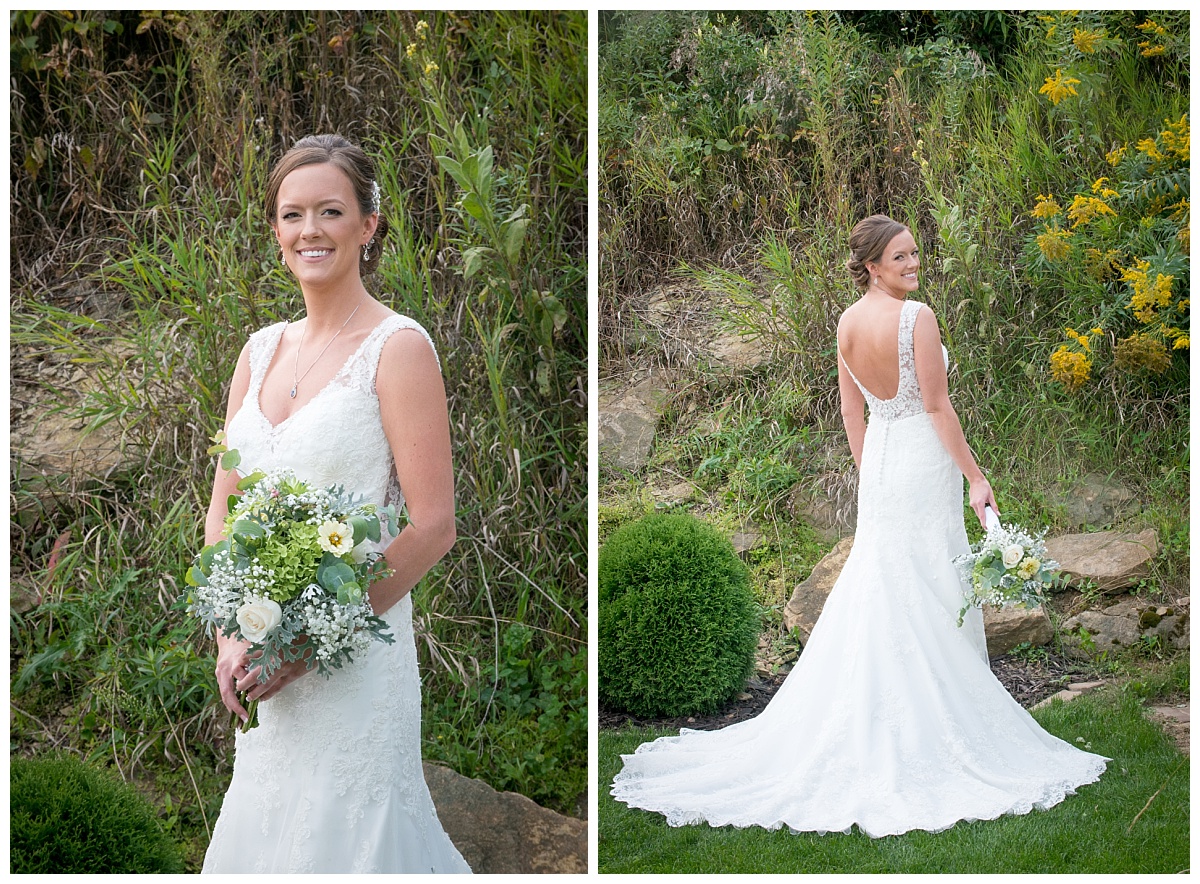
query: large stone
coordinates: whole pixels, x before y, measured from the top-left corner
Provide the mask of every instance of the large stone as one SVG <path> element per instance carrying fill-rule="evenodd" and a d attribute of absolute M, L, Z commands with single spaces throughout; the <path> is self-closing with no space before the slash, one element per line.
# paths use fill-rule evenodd
<path fill-rule="evenodd" d="M 810 483 L 805 482 L 795 485 L 790 493 L 789 503 L 792 514 L 814 529 L 819 536 L 827 542 L 839 540 L 854 533 L 857 519 L 857 482 L 840 483 L 832 496 L 814 489 Z"/>
<path fill-rule="evenodd" d="M 424 766 L 425 777 L 441 823 L 455 845 L 475 873 L 506 874 L 546 873 L 551 874 L 587 874 L 587 824 L 583 821 L 562 815 L 541 807 L 523 795 L 510 792 L 498 792 L 483 782 L 464 777 L 446 767 L 426 762 Z"/>
<path fill-rule="evenodd" d="M 1064 650 L 1073 657 L 1091 658 L 1106 654 L 1115 654 L 1138 643 L 1141 633 L 1136 618 L 1121 613 L 1113 614 L 1092 610 L 1086 610 L 1066 620 L 1062 626 L 1064 634 L 1062 638 Z M 1080 633 L 1080 629 L 1087 631 L 1086 639 Z"/>
<path fill-rule="evenodd" d="M 598 420 L 598 435 L 601 463 L 622 470 L 635 471 L 644 467 L 648 461 L 653 445 L 661 408 L 668 394 L 661 388 L 659 376 L 652 374 L 635 385 L 617 394 L 602 394 L 600 398 Z"/>
<path fill-rule="evenodd" d="M 797 586 L 783 611 L 784 626 L 788 631 L 797 630 L 802 644 L 807 643 L 825 602 L 851 551 L 854 537 L 850 536 L 838 542 L 834 547 L 814 568 L 808 578 Z"/>
<path fill-rule="evenodd" d="M 747 370 L 755 368 L 769 361 L 771 355 L 769 343 L 761 336 L 750 334 L 742 334 L 736 331 L 719 331 L 705 344 L 705 351 L 718 365 L 737 370 Z"/>
<path fill-rule="evenodd" d="M 1053 637 L 1053 627 L 1043 607 L 1026 608 L 1016 605 L 997 608 L 984 606 L 984 626 L 988 653 L 991 658 L 999 657 L 1021 644 L 1026 642 L 1035 647 L 1047 644 Z"/>
<path fill-rule="evenodd" d="M 1077 529 L 1087 526 L 1104 527 L 1111 525 L 1123 516 L 1137 512 L 1141 508 L 1133 492 L 1106 476 L 1099 474 L 1088 474 L 1060 500 L 1066 512 L 1068 524 Z"/>
<path fill-rule="evenodd" d="M 1046 539 L 1047 554 L 1058 563 L 1073 586 L 1089 582 L 1102 591 L 1109 592 L 1132 586 L 1148 574 L 1148 562 L 1158 553 L 1157 534 L 1151 527 L 1138 534 L 1116 532 L 1102 532 L 1064 535 Z"/>

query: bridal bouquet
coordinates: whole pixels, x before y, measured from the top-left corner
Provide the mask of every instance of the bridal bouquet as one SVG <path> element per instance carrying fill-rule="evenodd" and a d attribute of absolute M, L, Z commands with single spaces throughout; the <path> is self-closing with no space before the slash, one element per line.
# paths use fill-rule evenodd
<path fill-rule="evenodd" d="M 371 640 L 394 641 L 384 621 L 374 615 L 365 593 L 370 584 L 390 574 L 381 553 L 367 549 L 368 541 L 379 542 L 383 524 L 393 536 L 397 533 L 395 507 L 382 508 L 356 500 L 339 486 L 315 489 L 288 470 L 254 472 L 237 483 L 242 496 L 231 496 L 223 540 L 203 548 L 186 574 L 186 611 L 209 626 L 219 628 L 222 634 L 251 642 L 250 655 L 259 665 L 258 681 L 263 682 L 285 662 L 303 660 L 326 676 L 369 646 Z M 227 470 L 238 464 L 237 451 L 227 451 L 221 462 Z M 245 731 L 257 724 L 256 703 L 251 703 Z"/>
<path fill-rule="evenodd" d="M 1028 607 L 1033 607 L 1043 602 L 1043 588 L 1054 580 L 1058 573 L 1058 563 L 1049 559 L 1043 539 L 1045 532 L 1035 537 L 1018 526 L 1003 526 L 988 508 L 989 519 L 986 536 L 971 548 L 971 552 L 957 557 L 953 561 L 968 588 L 957 620 L 960 627 L 969 608 L 988 604 L 999 607 L 1019 604 Z"/>

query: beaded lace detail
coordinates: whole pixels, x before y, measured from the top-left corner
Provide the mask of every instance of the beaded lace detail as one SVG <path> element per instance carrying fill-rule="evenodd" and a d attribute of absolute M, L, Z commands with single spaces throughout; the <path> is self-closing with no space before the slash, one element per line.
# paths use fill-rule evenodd
<path fill-rule="evenodd" d="M 396 641 L 392 644 L 372 643 L 368 651 L 327 678 L 311 671 L 259 706 L 260 726 L 236 737 L 235 771 L 205 861 L 204 872 L 466 872 L 470 871 L 440 825 L 423 776 L 420 746 L 421 700 L 410 594 L 382 615 Z M 405 328 L 417 330 L 433 345 L 423 327 L 407 317 L 392 314 L 372 331 L 329 383 L 289 418 L 273 426 L 262 412 L 259 401 L 263 380 L 284 331 L 282 322 L 251 335 L 249 357 L 251 376 L 247 396 L 227 428 L 228 445 L 242 453 L 242 470 L 289 468 L 316 485 L 340 484 L 371 502 L 403 504 L 389 444 L 383 430 L 375 384 L 380 355 L 390 335 Z"/>
<path fill-rule="evenodd" d="M 861 384 L 846 363 L 847 371 L 866 399 L 872 419 L 891 422 L 925 412 L 916 373 L 913 337 L 916 319 L 922 305 L 918 302 L 906 300 L 902 306 L 898 332 L 899 380 L 896 394 L 891 399 L 879 399 Z"/>

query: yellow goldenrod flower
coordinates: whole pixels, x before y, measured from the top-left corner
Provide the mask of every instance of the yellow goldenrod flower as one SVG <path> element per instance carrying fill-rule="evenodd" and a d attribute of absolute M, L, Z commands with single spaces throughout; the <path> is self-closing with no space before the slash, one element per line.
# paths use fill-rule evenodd
<path fill-rule="evenodd" d="M 1057 228 L 1048 228 L 1036 238 L 1036 242 L 1043 256 L 1049 261 L 1054 261 L 1066 257 L 1071 250 L 1068 240 L 1071 234 L 1067 231 Z"/>
<path fill-rule="evenodd" d="M 1165 122 L 1167 128 L 1160 133 L 1164 150 L 1185 162 L 1189 161 L 1190 153 L 1190 125 L 1187 114 L 1183 114 L 1177 122 L 1172 123 L 1168 118 Z"/>
<path fill-rule="evenodd" d="M 1149 41 L 1139 42 L 1138 46 L 1142 49 L 1141 55 L 1145 57 L 1151 57 L 1160 56 L 1165 53 L 1165 47 L 1161 45 L 1151 45 Z"/>
<path fill-rule="evenodd" d="M 1142 24 L 1135 27 L 1147 34 L 1152 34 L 1156 36 L 1164 36 L 1168 33 L 1165 28 L 1149 19 Z"/>
<path fill-rule="evenodd" d="M 1156 336 L 1141 332 L 1137 332 L 1117 343 L 1114 349 L 1114 364 L 1126 370 L 1144 369 L 1154 374 L 1163 374 L 1170 366 L 1170 359 L 1164 342 Z"/>
<path fill-rule="evenodd" d="M 1127 150 L 1127 146 L 1123 146 L 1110 151 L 1106 156 L 1106 160 L 1112 167 L 1118 165 L 1125 155 Z"/>
<path fill-rule="evenodd" d="M 1071 350 L 1067 345 L 1063 343 L 1050 357 L 1052 375 L 1054 379 L 1065 387 L 1068 392 L 1075 392 L 1090 378 L 1091 363 L 1086 354 Z"/>
<path fill-rule="evenodd" d="M 1078 227 L 1088 223 L 1098 217 L 1105 215 L 1116 216 L 1116 212 L 1099 198 L 1076 195 L 1066 214 L 1073 220 L 1073 226 Z"/>
<path fill-rule="evenodd" d="M 1039 90 L 1039 94 L 1047 94 L 1049 99 L 1055 106 L 1064 98 L 1068 96 L 1078 96 L 1074 86 L 1080 84 L 1080 80 L 1068 76 L 1064 77 L 1062 69 L 1058 68 L 1053 77 L 1047 77 L 1045 82 Z"/>
<path fill-rule="evenodd" d="M 1032 218 L 1047 219 L 1053 217 L 1062 211 L 1061 207 L 1054 198 L 1052 194 L 1048 195 L 1037 194 L 1037 203 L 1031 213 Z"/>
<path fill-rule="evenodd" d="M 1173 349 L 1190 349 L 1190 341 L 1188 335 L 1182 335 L 1177 337 L 1173 345 Z"/>
<path fill-rule="evenodd" d="M 1138 142 L 1136 146 L 1138 151 L 1145 153 L 1152 161 L 1160 161 L 1164 158 L 1157 145 L 1155 139 L 1147 138 Z"/>
<path fill-rule="evenodd" d="M 1099 327 L 1096 327 L 1091 329 L 1090 333 L 1093 335 L 1099 335 L 1103 333 L 1103 329 Z"/>
<path fill-rule="evenodd" d="M 1091 189 L 1093 193 L 1098 194 L 1103 199 L 1113 198 L 1119 196 L 1118 192 L 1106 186 L 1107 182 L 1111 179 L 1102 176 L 1093 183 Z"/>
<path fill-rule="evenodd" d="M 1081 52 L 1085 54 L 1091 54 L 1096 52 L 1097 45 L 1103 37 L 1103 31 L 1092 31 L 1076 28 L 1073 32 L 1073 42 L 1076 48 Z"/>

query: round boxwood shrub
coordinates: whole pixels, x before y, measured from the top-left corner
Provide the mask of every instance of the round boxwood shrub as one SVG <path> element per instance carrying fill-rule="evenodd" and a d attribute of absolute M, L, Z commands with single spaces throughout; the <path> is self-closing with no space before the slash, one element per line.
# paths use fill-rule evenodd
<path fill-rule="evenodd" d="M 10 765 L 10 872 L 14 874 L 99 873 L 183 873 L 184 865 L 176 844 L 161 830 L 152 806 L 132 787 L 72 756 L 27 759 L 13 756 Z"/>
<path fill-rule="evenodd" d="M 711 714 L 742 690 L 752 670 L 759 625 L 746 570 L 729 541 L 716 530 L 688 514 L 652 515 L 616 530 L 599 552 L 599 698 L 607 707 L 646 717 Z"/>

